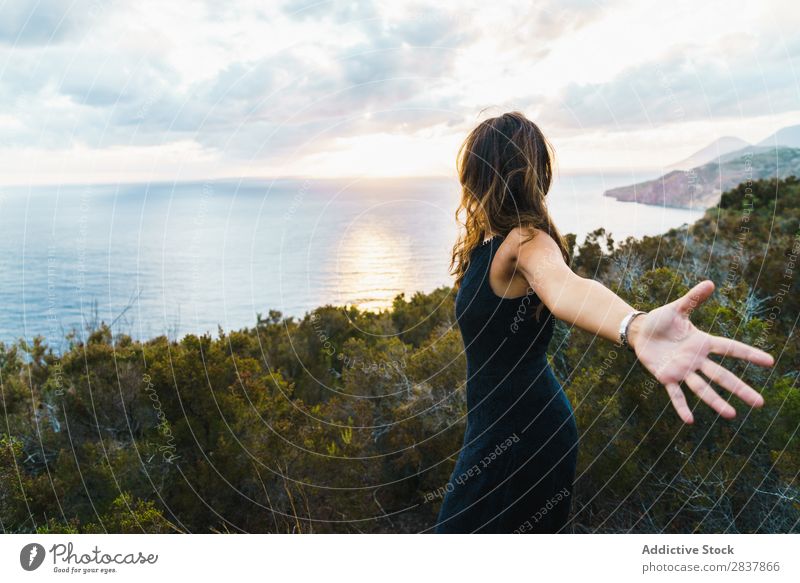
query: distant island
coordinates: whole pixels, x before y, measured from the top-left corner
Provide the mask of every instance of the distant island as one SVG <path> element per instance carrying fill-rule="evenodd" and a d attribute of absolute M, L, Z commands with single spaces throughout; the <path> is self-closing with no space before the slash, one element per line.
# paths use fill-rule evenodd
<path fill-rule="evenodd" d="M 705 209 L 716 205 L 723 193 L 739 184 L 762 179 L 783 179 L 787 177 L 800 175 L 800 126 L 791 126 L 780 130 L 757 144 L 751 145 L 737 138 L 731 137 L 721 138 L 680 162 L 669 167 L 673 170 L 656 179 L 608 190 L 603 195 L 622 201 L 664 206 L 697 209 Z"/>

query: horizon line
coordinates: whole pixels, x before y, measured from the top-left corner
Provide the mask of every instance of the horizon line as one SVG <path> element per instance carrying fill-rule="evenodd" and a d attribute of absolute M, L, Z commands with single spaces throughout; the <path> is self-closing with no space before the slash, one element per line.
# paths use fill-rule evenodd
<path fill-rule="evenodd" d="M 0 188 L 19 189 L 30 188 L 92 186 L 100 187 L 117 186 L 198 184 L 216 182 L 270 181 L 275 182 L 286 181 L 345 182 L 349 181 L 356 182 L 381 181 L 381 182 L 411 180 L 444 180 L 448 179 L 457 180 L 456 172 L 450 174 L 432 174 L 384 176 L 364 175 L 323 176 L 283 175 L 270 176 L 264 175 L 225 176 L 171 180 L 166 178 L 158 178 L 151 180 L 134 180 L 128 179 L 116 181 L 112 180 L 85 181 L 81 180 L 72 181 L 29 183 L 0 183 Z M 569 176 L 635 173 L 668 172 L 669 168 L 662 166 L 643 166 L 641 167 L 607 167 L 603 168 L 587 167 L 578 167 L 565 170 L 560 170 L 554 175 L 554 179 L 561 175 Z"/>

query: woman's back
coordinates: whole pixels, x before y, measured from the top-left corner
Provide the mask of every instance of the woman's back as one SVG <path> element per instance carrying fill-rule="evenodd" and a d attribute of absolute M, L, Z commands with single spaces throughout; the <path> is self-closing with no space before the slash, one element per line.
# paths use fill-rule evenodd
<path fill-rule="evenodd" d="M 577 446 L 577 432 L 570 404 L 547 362 L 546 351 L 553 333 L 554 319 L 535 293 L 512 299 L 497 297 L 489 283 L 489 271 L 502 239 L 496 236 L 474 249 L 456 298 L 456 316 L 464 343 L 467 362 L 467 428 L 458 461 L 447 488 L 448 492 L 439 515 L 438 532 L 511 532 L 515 531 L 550 532 L 562 529 L 568 515 Z M 538 515 L 543 507 L 548 517 Z M 548 512 L 555 503 L 560 507 Z M 524 528 L 526 521 L 533 527 Z"/>
<path fill-rule="evenodd" d="M 528 295 L 514 298 L 501 298 L 492 290 L 488 279 L 492 262 L 504 239 L 497 236 L 486 241 L 473 250 L 470 265 L 460 285 L 456 299 L 456 317 L 464 340 L 468 363 L 485 368 L 494 369 L 516 364 L 538 361 L 540 356 L 545 353 L 553 332 L 553 319 L 546 307 L 530 289 Z M 497 351 L 498 344 L 502 344 L 504 348 Z"/>

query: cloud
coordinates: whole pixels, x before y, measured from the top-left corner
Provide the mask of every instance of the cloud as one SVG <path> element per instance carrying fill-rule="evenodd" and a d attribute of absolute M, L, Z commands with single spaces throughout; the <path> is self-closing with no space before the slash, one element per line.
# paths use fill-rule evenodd
<path fill-rule="evenodd" d="M 348 22 L 355 20 L 377 17 L 379 13 L 374 3 L 367 0 L 356 0 L 348 2 L 337 2 L 330 0 L 317 0 L 295 1 L 286 1 L 280 8 L 290 18 L 300 21 L 326 19 L 339 23 Z"/>
<path fill-rule="evenodd" d="M 714 48 L 694 46 L 679 47 L 670 55 L 629 68 L 607 82 L 582 84 L 577 82 L 568 84 L 542 108 L 548 123 L 553 127 L 569 130 L 604 129 L 610 131 L 620 131 L 671 124 L 677 124 L 712 118 L 738 117 L 744 118 L 797 110 L 800 103 L 797 80 L 791 73 L 793 60 L 800 56 L 800 44 L 789 47 L 792 52 L 776 53 L 773 46 L 762 39 L 748 39 L 739 36 L 736 49 L 731 45 Z"/>
<path fill-rule="evenodd" d="M 273 155 L 285 153 L 316 137 L 315 147 L 326 146 L 321 137 L 334 128 L 340 132 L 379 132 L 397 130 L 410 131 L 428 125 L 435 116 L 452 120 L 445 98 L 430 95 L 431 90 L 449 81 L 459 39 L 447 16 L 431 10 L 425 27 L 408 20 L 366 27 L 361 40 L 334 51 L 321 53 L 314 44 L 301 43 L 251 62 L 232 62 L 210 79 L 192 84 L 186 91 L 178 92 L 162 87 L 150 94 L 140 91 L 135 99 L 122 99 L 115 104 L 113 118 L 116 126 L 135 126 L 140 133 L 162 136 L 164 132 L 190 133 L 203 146 L 221 148 L 227 155 L 249 157 L 260 151 Z M 149 82 L 147 86 L 158 87 L 157 83 Z"/>
<path fill-rule="evenodd" d="M 761 12 L 725 22 L 722 6 L 693 10 L 698 22 L 680 20 L 688 8 L 583 0 L 521 4 L 503 1 L 490 7 L 476 0 L 453 2 L 287 2 L 281 5 L 250 0 L 225 3 L 145 0 L 135 3 L 44 0 L 38 3 L 8 2 L 0 5 L 0 102 L 3 147 L 40 150 L 43 157 L 60 150 L 82 152 L 122 147 L 133 155 L 174 144 L 199 160 L 217 159 L 220 166 L 260 165 L 266 168 L 314 168 L 349 163 L 357 174 L 365 144 L 395 145 L 404 157 L 423 150 L 430 157 L 429 143 L 451 146 L 482 116 L 479 112 L 488 105 L 492 115 L 508 109 L 522 109 L 559 136 L 591 135 L 596 145 L 611 133 L 640 132 L 659 125 L 677 125 L 723 117 L 745 117 L 798 109 L 797 82 L 792 72 L 800 49 L 791 17 L 773 22 Z M 454 151 L 441 151 L 441 166 L 450 168 Z M 742 21 L 753 26 L 740 33 Z"/>
<path fill-rule="evenodd" d="M 70 2 L 63 0 L 4 0 L 0 5 L 0 44 L 15 46 L 54 45 L 83 33 L 88 22 L 100 16 L 105 9 L 112 4 L 113 0 L 107 2 L 79 0 Z"/>

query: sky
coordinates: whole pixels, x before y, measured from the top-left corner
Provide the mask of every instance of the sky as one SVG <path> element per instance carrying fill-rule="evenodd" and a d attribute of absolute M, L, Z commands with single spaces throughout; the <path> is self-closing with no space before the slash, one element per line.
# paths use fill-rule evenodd
<path fill-rule="evenodd" d="M 218 2 L 83 0 L 0 0 L 0 185 L 193 180 L 227 177 L 361 177 L 454 175 L 456 150 L 470 129 L 482 119 L 517 109 L 536 121 L 554 145 L 560 172 L 662 168 L 686 157 L 718 137 L 732 135 L 756 143 L 783 126 L 800 124 L 800 15 L 794 0 L 753 2 L 548 0 L 533 2 L 367 2 L 284 2 L 232 0 Z"/>

